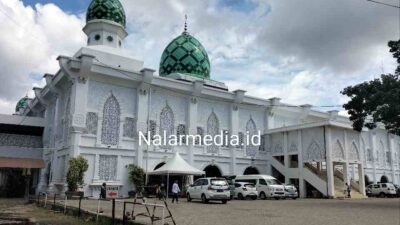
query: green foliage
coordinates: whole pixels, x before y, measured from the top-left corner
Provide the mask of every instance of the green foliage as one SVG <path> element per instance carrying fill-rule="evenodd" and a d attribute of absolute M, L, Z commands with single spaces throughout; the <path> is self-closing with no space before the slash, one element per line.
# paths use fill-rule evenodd
<path fill-rule="evenodd" d="M 128 167 L 129 179 L 136 187 L 137 188 L 137 192 L 142 192 L 145 180 L 145 171 L 141 168 L 133 164 L 130 164 Z"/>
<path fill-rule="evenodd" d="M 78 185 L 82 185 L 83 183 L 84 173 L 86 172 L 88 168 L 88 164 L 87 160 L 83 157 L 79 156 L 75 158 L 71 158 L 69 161 L 69 169 L 67 175 L 67 182 L 69 191 L 76 191 L 78 187 Z"/>
<path fill-rule="evenodd" d="M 396 69 L 395 73 L 396 75 L 400 75 L 400 40 L 398 41 L 389 41 L 388 46 L 390 47 L 390 51 L 393 55 L 393 57 L 397 60 L 398 66 Z"/>
<path fill-rule="evenodd" d="M 376 127 L 376 123 L 380 122 L 384 124 L 386 129 L 391 133 L 400 135 L 400 82 L 399 75 L 387 74 L 389 75 L 381 75 L 381 78 L 359 84 L 354 86 L 350 86 L 344 89 L 341 93 L 351 98 L 351 100 L 343 106 L 348 112 L 350 116 L 350 120 L 353 122 L 353 126 L 355 130 L 361 131 L 364 126 L 372 129 Z M 373 117 L 371 121 L 366 121 L 369 116 Z"/>

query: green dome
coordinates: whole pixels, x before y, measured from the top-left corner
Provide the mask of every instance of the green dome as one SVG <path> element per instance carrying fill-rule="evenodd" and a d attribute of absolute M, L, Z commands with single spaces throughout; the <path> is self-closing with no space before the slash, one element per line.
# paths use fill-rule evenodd
<path fill-rule="evenodd" d="M 28 102 L 29 100 L 28 96 L 26 96 L 24 97 L 18 101 L 17 105 L 16 106 L 16 112 L 18 112 L 22 109 L 24 109 L 28 106 Z"/>
<path fill-rule="evenodd" d="M 87 13 L 86 22 L 87 22 L 98 19 L 103 19 L 112 21 L 121 24 L 125 29 L 126 23 L 126 18 L 124 9 L 122 5 L 119 1 L 120 0 L 93 0 L 89 6 Z"/>
<path fill-rule="evenodd" d="M 199 41 L 197 39 L 185 32 L 173 40 L 165 49 L 162 55 L 159 70 L 160 76 L 166 76 L 173 73 L 180 73 L 185 74 L 204 79 L 210 79 L 210 64 L 208 56 L 206 51 Z"/>

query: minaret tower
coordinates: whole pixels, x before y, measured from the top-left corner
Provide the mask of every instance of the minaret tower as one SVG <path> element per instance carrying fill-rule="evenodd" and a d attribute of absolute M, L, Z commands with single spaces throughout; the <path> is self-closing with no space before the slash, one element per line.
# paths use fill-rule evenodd
<path fill-rule="evenodd" d="M 106 46 L 114 48 L 121 48 L 123 40 L 125 39 L 128 34 L 125 29 L 126 27 L 126 18 L 124 9 L 121 3 L 117 0 L 92 0 L 92 1 L 87 11 L 86 25 L 83 29 L 88 38 L 87 41 L 88 46 Z"/>

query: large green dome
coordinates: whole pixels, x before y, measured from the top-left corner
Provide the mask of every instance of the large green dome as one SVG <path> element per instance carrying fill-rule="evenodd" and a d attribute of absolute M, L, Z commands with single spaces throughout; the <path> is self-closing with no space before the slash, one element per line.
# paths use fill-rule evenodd
<path fill-rule="evenodd" d="M 176 38 L 171 42 L 168 45 L 165 49 L 162 55 L 159 70 L 160 76 L 166 76 L 173 73 L 180 73 L 185 74 L 204 79 L 210 79 L 210 62 L 206 51 L 199 41 L 197 39 L 185 32 Z"/>
<path fill-rule="evenodd" d="M 120 0 L 93 0 L 89 6 L 86 19 L 87 22 L 98 19 L 103 19 L 112 21 L 121 24 L 125 29 L 126 23 L 126 18 L 124 9 L 122 5 L 119 1 Z"/>
<path fill-rule="evenodd" d="M 23 110 L 28 106 L 28 102 L 29 100 L 28 96 L 26 96 L 24 97 L 17 102 L 19 103 L 17 103 L 15 111 L 18 112 L 21 110 Z"/>

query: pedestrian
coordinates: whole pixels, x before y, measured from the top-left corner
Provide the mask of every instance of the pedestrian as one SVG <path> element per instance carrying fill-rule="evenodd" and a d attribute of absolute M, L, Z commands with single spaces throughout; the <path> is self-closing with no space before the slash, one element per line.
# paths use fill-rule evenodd
<path fill-rule="evenodd" d="M 157 184 L 155 188 L 156 196 L 160 201 L 161 199 L 161 189 L 159 185 Z"/>
<path fill-rule="evenodd" d="M 347 197 L 350 198 L 351 198 L 351 188 L 349 184 L 348 183 L 344 184 L 346 185 Z"/>
<path fill-rule="evenodd" d="M 165 196 L 165 192 L 166 192 L 164 183 L 161 183 L 160 188 L 160 200 L 164 200 L 166 195 Z"/>
<path fill-rule="evenodd" d="M 173 195 L 172 200 L 172 202 L 173 204 L 175 199 L 177 204 L 178 202 L 178 194 L 180 191 L 179 184 L 178 186 L 178 182 L 176 179 L 174 183 L 172 186 L 172 191 Z"/>
<path fill-rule="evenodd" d="M 106 183 L 103 183 L 101 187 L 100 196 L 101 199 L 106 199 Z"/>

